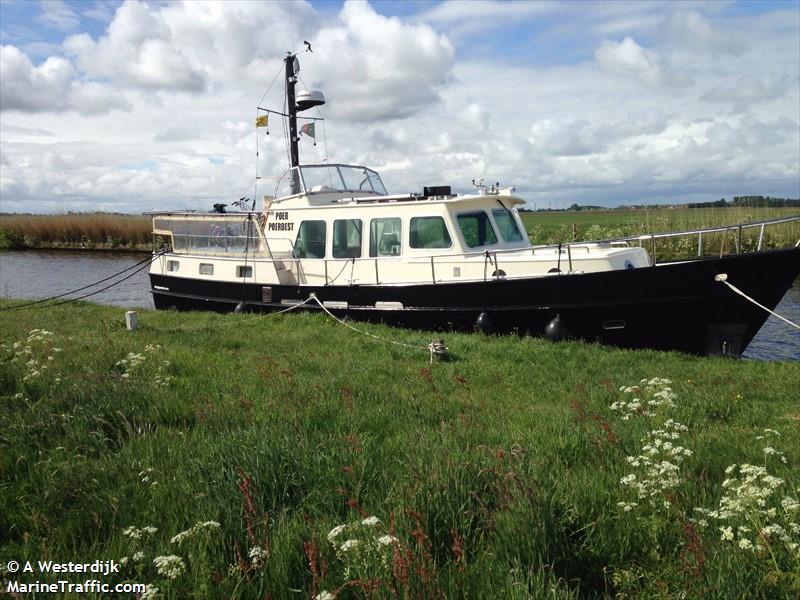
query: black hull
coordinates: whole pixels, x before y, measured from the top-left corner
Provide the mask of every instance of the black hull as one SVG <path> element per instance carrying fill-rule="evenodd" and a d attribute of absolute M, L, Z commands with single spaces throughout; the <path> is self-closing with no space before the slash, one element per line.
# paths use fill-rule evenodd
<path fill-rule="evenodd" d="M 156 309 L 231 311 L 243 299 L 249 311 L 286 310 L 286 301 L 306 300 L 312 291 L 322 301 L 348 302 L 348 308 L 331 311 L 356 319 L 376 321 L 415 328 L 473 330 L 481 312 L 493 331 L 542 334 L 557 314 L 571 337 L 623 347 L 681 351 L 701 355 L 741 355 L 769 315 L 715 280 L 716 274 L 727 273 L 728 281 L 762 304 L 773 310 L 800 273 L 800 248 L 787 249 L 661 264 L 649 268 L 507 280 L 401 286 L 270 286 L 271 300 L 265 303 L 262 284 L 230 283 L 150 274 Z M 375 302 L 401 302 L 403 310 L 376 310 Z M 309 309 L 320 309 L 315 303 L 308 303 Z"/>

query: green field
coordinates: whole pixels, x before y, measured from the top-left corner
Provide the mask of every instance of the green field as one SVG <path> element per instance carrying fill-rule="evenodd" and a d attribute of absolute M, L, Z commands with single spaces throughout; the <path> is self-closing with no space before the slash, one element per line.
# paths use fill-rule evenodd
<path fill-rule="evenodd" d="M 651 209 L 563 212 L 547 212 L 523 213 L 523 222 L 532 241 L 536 244 L 548 244 L 575 241 L 630 237 L 655 233 L 684 231 L 776 219 L 800 215 L 800 210 L 793 208 L 769 208 L 729 207 L 725 208 L 657 208 Z M 800 221 L 769 230 L 766 242 L 768 247 L 777 247 L 796 243 L 800 238 Z M 757 239 L 758 230 L 754 229 L 745 234 L 748 239 Z M 709 249 L 718 249 L 721 240 L 710 241 Z M 697 239 L 686 238 L 695 246 Z"/>
<path fill-rule="evenodd" d="M 125 559 L 122 574 L 99 579 L 145 583 L 162 598 L 301 598 L 797 598 L 800 593 L 800 364 L 696 358 L 672 353 L 625 351 L 578 343 L 551 344 L 540 339 L 447 334 L 450 360 L 431 362 L 425 346 L 434 334 L 364 325 L 374 335 L 413 346 L 405 347 L 363 336 L 319 315 L 252 316 L 140 311 L 140 330 L 125 332 L 122 309 L 72 303 L 61 307 L 2 312 L 0 328 L 0 565 L 26 560 L 83 561 Z M 2 583 L 33 579 L 1 571 Z"/>

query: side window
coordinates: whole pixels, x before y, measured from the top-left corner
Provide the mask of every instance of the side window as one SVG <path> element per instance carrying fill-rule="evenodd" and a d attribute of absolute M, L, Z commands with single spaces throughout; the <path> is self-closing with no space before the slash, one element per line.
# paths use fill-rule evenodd
<path fill-rule="evenodd" d="M 362 236 L 362 221 L 358 219 L 349 219 L 345 220 L 335 220 L 333 226 L 333 258 L 357 258 L 361 256 Z"/>
<path fill-rule="evenodd" d="M 409 240 L 411 248 L 448 248 L 452 246 L 452 241 L 444 221 L 441 217 L 434 216 L 432 217 L 417 217 L 411 218 L 410 223 Z"/>
<path fill-rule="evenodd" d="M 369 252 L 369 257 L 388 256 L 399 256 L 401 253 L 402 230 L 400 218 L 379 218 L 370 220 L 370 229 Z"/>
<path fill-rule="evenodd" d="M 498 241 L 488 216 L 484 211 L 460 214 L 457 218 L 458 223 L 466 243 L 470 248 L 494 244 Z"/>
<path fill-rule="evenodd" d="M 294 248 L 294 254 L 295 258 L 325 258 L 326 230 L 326 223 L 322 220 L 313 220 L 311 221 L 303 221 L 300 225 Z"/>
<path fill-rule="evenodd" d="M 501 236 L 506 242 L 519 241 L 523 239 L 511 212 L 504 209 L 493 209 L 492 214 L 497 225 Z"/>

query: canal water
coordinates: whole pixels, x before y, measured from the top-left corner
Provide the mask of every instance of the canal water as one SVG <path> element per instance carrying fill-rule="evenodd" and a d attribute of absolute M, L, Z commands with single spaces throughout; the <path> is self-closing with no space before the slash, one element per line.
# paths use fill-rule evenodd
<path fill-rule="evenodd" d="M 96 282 L 130 267 L 121 277 L 130 276 L 127 280 L 87 299 L 98 303 L 130 308 L 153 308 L 147 266 L 149 255 L 144 253 L 67 251 L 0 251 L 0 298 L 39 298 L 55 296 Z M 771 315 L 743 355 L 747 358 L 762 360 L 800 360 L 800 332 Z M 795 285 L 787 293 L 775 311 L 796 323 L 800 322 L 800 286 Z M 114 278 L 103 284 L 66 297 L 71 298 L 94 291 L 119 279 Z"/>

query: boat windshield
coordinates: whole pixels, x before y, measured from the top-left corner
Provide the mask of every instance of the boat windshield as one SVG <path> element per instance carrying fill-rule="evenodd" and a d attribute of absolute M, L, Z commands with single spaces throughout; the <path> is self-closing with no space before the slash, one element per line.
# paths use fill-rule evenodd
<path fill-rule="evenodd" d="M 387 192 L 378 173 L 365 166 L 335 165 L 319 165 L 295 167 L 283 174 L 279 180 L 276 192 L 276 197 L 283 197 L 303 192 L 307 193 L 350 192 L 361 194 L 370 194 L 387 195 Z M 302 180 L 302 188 L 297 184 Z"/>

